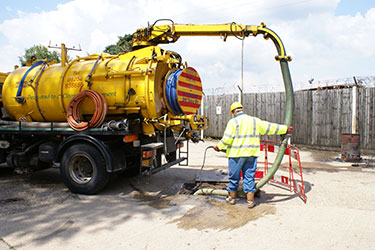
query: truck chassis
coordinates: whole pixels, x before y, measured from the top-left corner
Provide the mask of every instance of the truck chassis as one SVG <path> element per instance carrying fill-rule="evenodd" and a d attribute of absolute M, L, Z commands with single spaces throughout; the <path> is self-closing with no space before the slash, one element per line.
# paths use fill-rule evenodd
<path fill-rule="evenodd" d="M 19 173 L 29 173 L 33 171 L 46 169 L 54 166 L 59 168 L 64 183 L 73 193 L 90 194 L 96 194 L 108 184 L 111 174 L 123 172 L 134 175 L 151 175 L 177 164 L 187 163 L 188 157 L 188 145 L 186 151 L 182 150 L 183 143 L 188 141 L 183 134 L 176 138 L 170 129 L 156 132 L 156 136 L 150 137 L 143 135 L 139 119 L 133 119 L 127 121 L 127 127 L 120 131 L 106 131 L 102 128 L 94 128 L 79 132 L 67 127 L 61 127 L 62 123 L 47 122 L 32 123 L 12 122 L 0 120 L 0 163 L 4 163 Z"/>

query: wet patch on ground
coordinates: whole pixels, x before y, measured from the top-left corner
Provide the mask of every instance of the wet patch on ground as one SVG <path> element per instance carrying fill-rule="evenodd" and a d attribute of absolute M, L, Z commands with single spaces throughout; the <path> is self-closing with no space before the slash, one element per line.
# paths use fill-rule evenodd
<path fill-rule="evenodd" d="M 233 205 L 228 204 L 223 196 L 197 196 L 193 195 L 199 188 L 225 189 L 226 183 L 184 183 L 178 193 L 171 195 L 166 195 L 163 191 L 154 193 L 144 192 L 138 187 L 131 185 L 134 190 L 132 198 L 136 199 L 147 205 L 157 209 L 166 209 L 175 206 L 193 206 L 184 215 L 168 223 L 176 223 L 178 227 L 187 230 L 192 229 L 203 230 L 207 229 L 224 230 L 230 230 L 241 227 L 251 221 L 254 221 L 267 214 L 276 214 L 276 209 L 273 205 L 261 204 L 252 209 L 249 209 L 245 198 L 238 199 L 237 204 Z"/>
<path fill-rule="evenodd" d="M 166 193 L 162 191 L 158 192 L 154 192 L 152 193 L 143 191 L 143 190 L 131 183 L 128 184 L 136 191 L 131 194 L 132 198 L 139 200 L 141 202 L 145 203 L 150 206 L 156 209 L 165 209 L 175 205 L 172 201 L 173 199 L 173 194 L 166 194 Z"/>
<path fill-rule="evenodd" d="M 276 214 L 276 207 L 269 205 L 261 204 L 252 209 L 248 209 L 246 202 L 242 202 L 235 205 L 230 205 L 223 200 L 219 200 L 209 197 L 204 197 L 204 200 L 201 204 L 194 207 L 181 217 L 171 221 L 170 223 L 177 223 L 177 227 L 187 230 L 192 229 L 205 230 L 203 229 L 231 230 L 243 226 L 250 221 L 254 221 L 263 216 L 269 214 Z"/>

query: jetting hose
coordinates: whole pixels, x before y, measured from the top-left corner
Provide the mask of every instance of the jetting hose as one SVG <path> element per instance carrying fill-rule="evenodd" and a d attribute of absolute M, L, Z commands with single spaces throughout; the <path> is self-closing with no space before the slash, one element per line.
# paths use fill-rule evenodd
<path fill-rule="evenodd" d="M 67 112 L 67 122 L 69 123 L 70 127 L 77 131 L 82 131 L 88 128 L 94 128 L 100 126 L 104 119 L 106 115 L 107 109 L 107 102 L 104 96 L 100 93 L 96 91 L 92 90 L 85 90 L 80 92 L 70 101 Z M 80 121 L 80 107 L 83 101 L 86 97 L 90 97 L 93 101 L 95 105 L 95 111 L 92 117 L 89 122 L 84 122 Z"/>
<path fill-rule="evenodd" d="M 204 166 L 206 158 L 206 154 L 207 150 L 211 148 L 212 148 L 213 150 L 214 146 L 210 146 L 206 147 L 204 154 L 203 161 L 203 162 L 199 172 L 199 182 L 200 180 L 198 187 L 200 186 L 202 182 L 201 180 L 201 176 L 202 170 Z"/>

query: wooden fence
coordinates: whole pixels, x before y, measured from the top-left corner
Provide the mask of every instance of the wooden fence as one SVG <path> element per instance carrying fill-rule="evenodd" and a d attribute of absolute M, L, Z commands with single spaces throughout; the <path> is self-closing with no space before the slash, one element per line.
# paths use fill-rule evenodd
<path fill-rule="evenodd" d="M 327 147 L 341 147 L 341 138 L 343 133 L 351 133 L 351 125 L 352 89 L 347 88 L 343 89 L 334 89 L 301 91 L 295 92 L 295 104 L 293 124 L 294 130 L 292 138 L 292 143 L 297 144 Z M 247 114 L 258 117 L 262 119 L 277 123 L 283 123 L 285 110 L 285 93 L 251 93 L 244 95 L 244 109 Z M 357 101 L 357 131 L 361 137 L 361 149 L 371 150 L 375 150 L 375 88 L 358 88 Z M 204 136 L 217 138 L 222 137 L 226 124 L 231 117 L 229 110 L 231 103 L 238 100 L 238 94 L 231 94 L 227 95 L 205 96 L 203 105 L 204 113 L 210 120 L 210 127 L 204 132 Z M 280 137 L 272 136 L 263 138 L 270 140 L 278 140 Z"/>

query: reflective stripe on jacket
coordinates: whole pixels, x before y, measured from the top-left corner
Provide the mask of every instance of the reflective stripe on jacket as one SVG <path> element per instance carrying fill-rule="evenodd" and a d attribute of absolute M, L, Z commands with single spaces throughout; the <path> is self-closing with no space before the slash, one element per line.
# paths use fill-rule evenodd
<path fill-rule="evenodd" d="M 250 116 L 243 113 L 240 113 L 230 120 L 227 125 L 222 138 L 219 142 L 217 146 L 220 150 L 226 149 L 226 156 L 233 158 L 238 157 L 242 157 L 259 156 L 260 148 L 260 135 L 266 135 L 285 134 L 287 131 L 287 126 L 268 122 L 255 117 Z"/>

